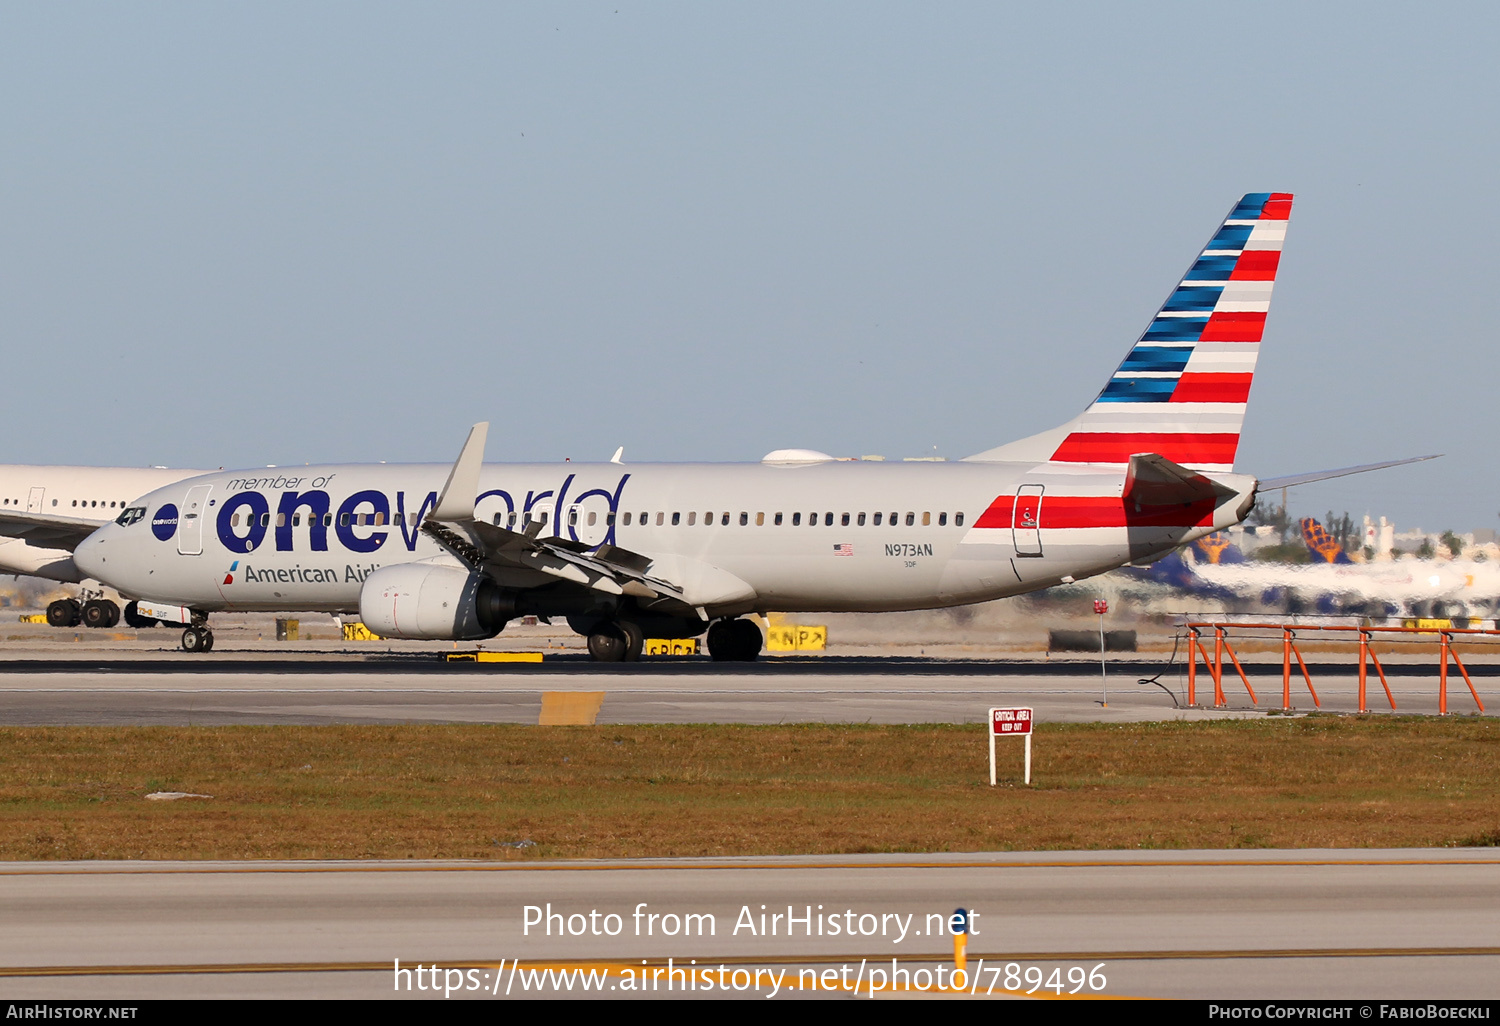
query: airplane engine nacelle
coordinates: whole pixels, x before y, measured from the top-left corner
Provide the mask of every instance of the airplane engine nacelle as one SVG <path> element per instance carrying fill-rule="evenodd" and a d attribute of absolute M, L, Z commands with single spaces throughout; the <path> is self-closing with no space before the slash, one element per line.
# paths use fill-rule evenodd
<path fill-rule="evenodd" d="M 457 566 L 416 562 L 383 567 L 369 574 L 360 591 L 360 616 L 367 628 L 381 637 L 427 640 L 474 640 L 494 637 L 514 614 L 514 603 L 489 578 Z"/>

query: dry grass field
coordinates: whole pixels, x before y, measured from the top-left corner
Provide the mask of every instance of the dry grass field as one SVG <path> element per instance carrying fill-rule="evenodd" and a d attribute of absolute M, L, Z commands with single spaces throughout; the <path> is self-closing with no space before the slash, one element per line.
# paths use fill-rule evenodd
<path fill-rule="evenodd" d="M 1034 786 L 1020 785 L 1020 743 L 1001 741 L 1002 785 L 989 788 L 984 728 L 944 726 L 426 726 L 0 729 L 0 859 L 539 858 L 1119 848 L 1433 846 L 1500 843 L 1500 724 L 1474 716 L 1439 719 L 1316 716 L 1242 721 L 1113 725 L 1041 725 L 1035 739 Z M 213 797 L 148 802 L 157 791 L 196 792 Z"/>

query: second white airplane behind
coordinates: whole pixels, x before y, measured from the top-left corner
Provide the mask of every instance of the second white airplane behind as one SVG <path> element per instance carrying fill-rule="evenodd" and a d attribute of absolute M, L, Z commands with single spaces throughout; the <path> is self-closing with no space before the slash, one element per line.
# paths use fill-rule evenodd
<path fill-rule="evenodd" d="M 355 612 L 382 637 L 481 640 L 521 614 L 566 618 L 598 660 L 636 659 L 644 637 L 707 637 L 715 659 L 754 659 L 762 637 L 745 613 L 909 610 L 981 602 L 1076 580 L 1154 556 L 1242 520 L 1254 501 L 1257 479 L 1234 471 L 1235 456 L 1292 201 L 1290 194 L 1258 193 L 1238 201 L 1103 389 L 1082 414 L 1056 429 L 948 464 L 842 461 L 804 450 L 779 451 L 757 464 L 482 464 L 487 425 L 477 424 L 454 465 L 336 465 L 207 475 L 157 490 L 77 546 L 76 565 L 132 597 L 191 613 L 182 646 L 192 651 L 212 647 L 206 617 L 219 610 Z"/>

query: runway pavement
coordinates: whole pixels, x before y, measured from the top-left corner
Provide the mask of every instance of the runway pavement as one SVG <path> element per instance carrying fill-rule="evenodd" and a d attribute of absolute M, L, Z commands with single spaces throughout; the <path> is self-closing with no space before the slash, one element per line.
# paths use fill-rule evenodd
<path fill-rule="evenodd" d="M 572 654 L 537 664 L 444 663 L 438 653 L 368 658 L 331 655 L 227 654 L 217 657 L 100 654 L 0 659 L 0 723 L 12 725 L 467 722 L 537 722 L 548 693 L 602 692 L 598 723 L 981 722 L 992 705 L 1031 705 L 1042 722 L 1198 719 L 1281 712 L 1283 700 L 1280 662 L 1246 664 L 1249 687 L 1229 669 L 1223 678 L 1223 707 L 1216 710 L 1212 679 L 1199 670 L 1195 708 L 1189 708 L 1185 673 L 1163 660 L 1118 661 L 1102 680 L 1096 663 L 1039 659 L 989 660 L 861 658 L 768 660 L 754 664 L 717 664 L 702 660 L 602 666 Z M 1298 711 L 1357 712 L 1359 680 L 1348 662 L 1319 662 L 1310 666 L 1317 702 L 1299 675 L 1292 679 L 1291 706 Z M 1385 667 L 1398 713 L 1437 713 L 1439 685 L 1435 662 L 1391 662 Z M 1500 708 L 1500 663 L 1474 663 L 1469 669 L 1478 699 L 1490 713 Z M 1448 681 L 1448 712 L 1476 712 L 1479 706 L 1456 670 Z M 1367 708 L 1376 713 L 1391 711 L 1381 683 L 1372 672 L 1367 682 Z"/>
<path fill-rule="evenodd" d="M 1043 984 L 1057 968 L 1063 993 L 1199 998 L 1494 998 L 1500 996 L 1500 853 L 1492 849 L 1398 851 L 1068 852 L 547 863 L 153 863 L 0 864 L 0 998 L 379 997 L 443 999 L 441 982 L 459 983 L 454 997 L 502 999 L 553 992 L 533 988 L 526 973 L 594 964 L 605 996 L 622 996 L 646 961 L 716 974 L 783 972 L 780 994 L 868 995 L 873 970 L 951 971 L 953 939 L 941 925 L 960 906 L 978 913 L 967 948 L 977 993 L 1031 987 L 1026 970 L 1038 966 Z M 395 973 L 395 961 L 461 970 L 452 978 L 441 972 L 438 995 Z M 651 995 L 662 998 L 669 977 L 660 976 Z M 761 976 L 758 997 L 769 996 L 771 977 Z"/>

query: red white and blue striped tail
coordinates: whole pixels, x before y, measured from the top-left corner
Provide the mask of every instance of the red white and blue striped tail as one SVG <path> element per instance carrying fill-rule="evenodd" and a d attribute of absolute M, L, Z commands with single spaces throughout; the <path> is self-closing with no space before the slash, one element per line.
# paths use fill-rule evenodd
<path fill-rule="evenodd" d="M 1030 460 L 1085 464 L 1126 464 L 1132 455 L 1151 453 L 1198 471 L 1232 471 L 1293 197 L 1287 193 L 1252 193 L 1238 202 L 1096 399 L 1081 416 L 1061 428 L 969 458 L 977 460 Z"/>

